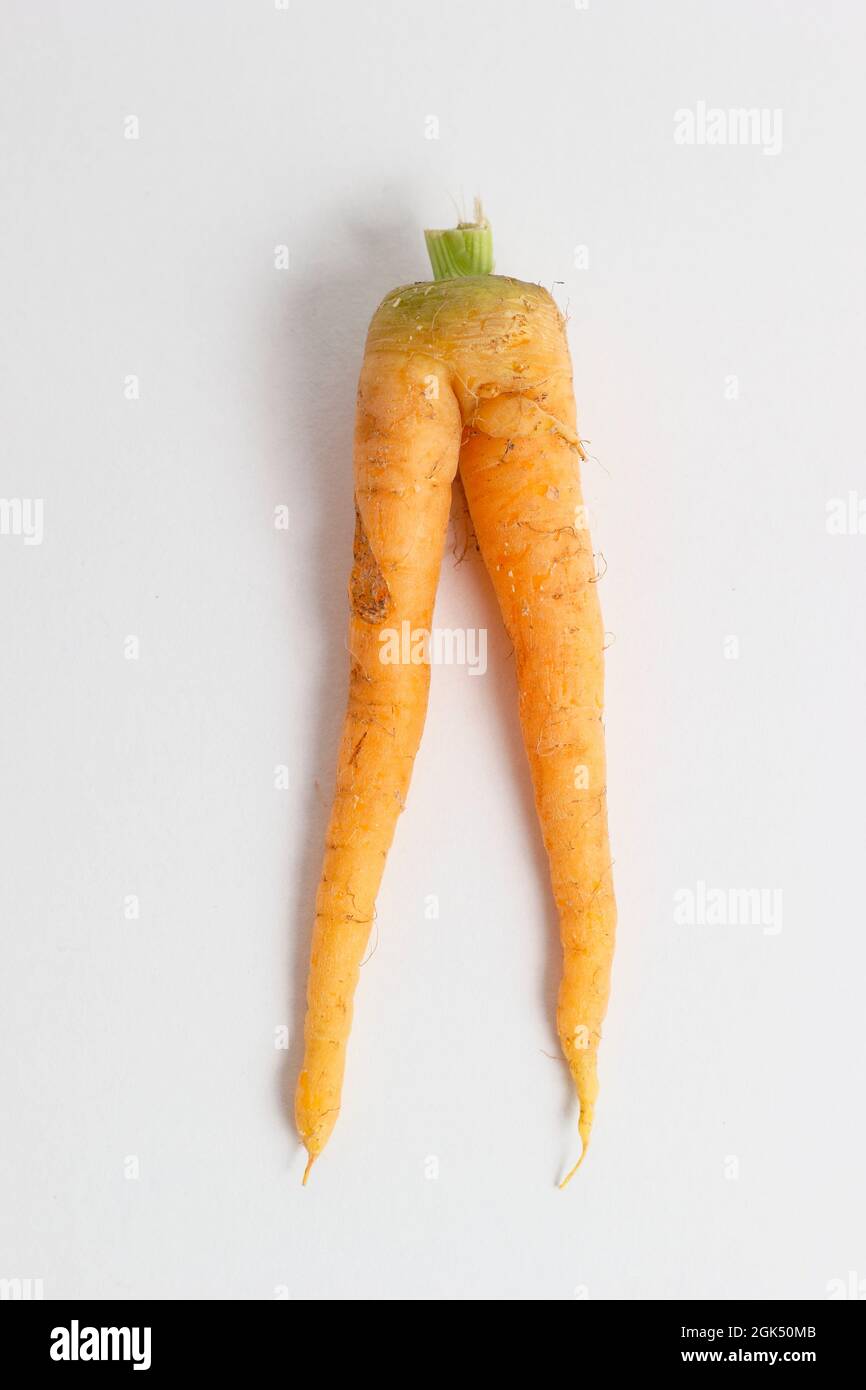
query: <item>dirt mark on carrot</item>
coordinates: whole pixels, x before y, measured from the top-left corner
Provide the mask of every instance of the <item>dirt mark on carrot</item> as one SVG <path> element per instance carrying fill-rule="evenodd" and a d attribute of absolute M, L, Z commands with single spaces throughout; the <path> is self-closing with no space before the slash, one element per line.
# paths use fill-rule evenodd
<path fill-rule="evenodd" d="M 389 589 L 380 567 L 372 551 L 360 513 L 355 507 L 354 563 L 350 583 L 350 591 L 352 607 L 357 616 L 371 624 L 380 624 L 387 615 L 391 602 Z"/>

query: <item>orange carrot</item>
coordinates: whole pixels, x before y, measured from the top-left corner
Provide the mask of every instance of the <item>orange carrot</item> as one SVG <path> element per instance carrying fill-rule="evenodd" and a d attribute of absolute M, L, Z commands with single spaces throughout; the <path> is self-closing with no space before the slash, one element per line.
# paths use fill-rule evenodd
<path fill-rule="evenodd" d="M 426 235 L 436 280 L 396 289 L 383 300 L 370 325 L 359 389 L 355 442 L 356 556 L 350 584 L 350 690 L 314 929 L 305 1030 L 306 1050 L 296 1096 L 296 1120 L 309 1157 L 304 1179 L 330 1136 L 339 1110 L 353 998 L 387 852 L 405 799 L 426 712 L 429 665 L 382 663 L 383 640 L 392 630 L 429 631 L 455 473 L 459 467 L 474 528 L 515 652 L 521 722 L 560 922 L 564 963 L 556 1025 L 578 1094 L 583 1158 L 588 1144 L 598 1087 L 596 1061 L 609 990 L 615 919 L 607 825 L 603 706 L 603 637 L 589 534 L 585 526 L 578 461 L 583 455 L 577 428 L 564 321 L 550 295 L 539 286 L 493 275 L 490 228 L 478 212 L 474 223 Z"/>

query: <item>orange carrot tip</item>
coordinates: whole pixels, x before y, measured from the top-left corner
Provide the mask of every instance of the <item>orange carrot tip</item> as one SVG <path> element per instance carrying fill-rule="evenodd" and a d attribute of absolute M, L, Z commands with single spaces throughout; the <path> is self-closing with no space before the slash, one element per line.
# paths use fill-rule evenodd
<path fill-rule="evenodd" d="M 563 1180 L 558 1185 L 559 1190 L 564 1190 L 567 1186 L 580 1167 L 587 1153 L 587 1145 L 584 1145 L 579 1158 Z"/>

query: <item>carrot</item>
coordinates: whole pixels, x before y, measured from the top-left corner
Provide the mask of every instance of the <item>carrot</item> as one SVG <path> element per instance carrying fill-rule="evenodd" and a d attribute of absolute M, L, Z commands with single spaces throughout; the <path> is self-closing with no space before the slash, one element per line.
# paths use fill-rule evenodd
<path fill-rule="evenodd" d="M 383 643 L 392 631 L 429 631 L 453 485 L 458 466 L 474 528 L 515 651 L 520 717 L 560 923 L 563 969 L 557 1015 L 559 1037 L 580 1101 L 581 1156 L 563 1187 L 586 1155 L 598 1092 L 597 1053 L 609 991 L 615 919 L 607 825 L 603 706 L 603 637 L 593 557 L 580 488 L 578 460 L 584 456 L 577 429 L 565 324 L 550 294 L 536 285 L 493 275 L 491 230 L 477 208 L 475 223 L 425 234 L 436 280 L 397 288 L 381 302 L 369 329 L 359 389 L 355 439 L 355 554 L 350 587 L 350 689 L 314 928 L 305 1029 L 306 1050 L 296 1096 L 296 1122 L 309 1156 L 304 1181 L 331 1134 L 339 1110 L 353 999 L 387 853 L 405 798 L 426 712 L 430 665 L 383 663 Z"/>

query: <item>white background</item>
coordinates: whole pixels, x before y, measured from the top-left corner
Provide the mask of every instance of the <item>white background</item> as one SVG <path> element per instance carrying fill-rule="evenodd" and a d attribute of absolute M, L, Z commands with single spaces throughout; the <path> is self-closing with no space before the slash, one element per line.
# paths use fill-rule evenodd
<path fill-rule="evenodd" d="M 827 533 L 828 502 L 866 491 L 864 463 L 864 22 L 859 4 L 590 0 L 349 3 L 7 3 L 2 16 L 2 497 L 44 498 L 44 543 L 0 535 L 3 649 L 0 1277 L 42 1278 L 46 1296 L 394 1299 L 815 1298 L 866 1272 L 864 1200 L 863 608 L 866 535 Z M 435 669 L 426 735 L 381 892 L 372 958 L 362 970 L 341 1121 L 306 1190 L 291 1115 L 312 907 L 346 686 L 345 597 L 353 523 L 350 435 L 365 323 L 385 291 L 428 273 L 420 229 L 450 224 L 479 191 L 494 224 L 498 270 L 547 284 L 567 310 L 596 548 L 607 562 L 609 800 L 621 923 L 590 1158 L 564 1194 L 554 1184 L 577 1154 L 575 1105 L 555 1037 L 556 929 L 516 720 L 512 660 L 479 559 L 444 564 L 437 623 L 489 629 L 489 670 Z M 782 110 L 783 150 L 676 145 L 674 111 L 698 104 Z M 782 890 L 783 927 L 677 925 L 675 893 L 698 886 Z M 290 506 L 288 534 L 272 525 L 277 505 Z M 291 269 L 274 268 L 274 247 L 286 244 Z"/>

